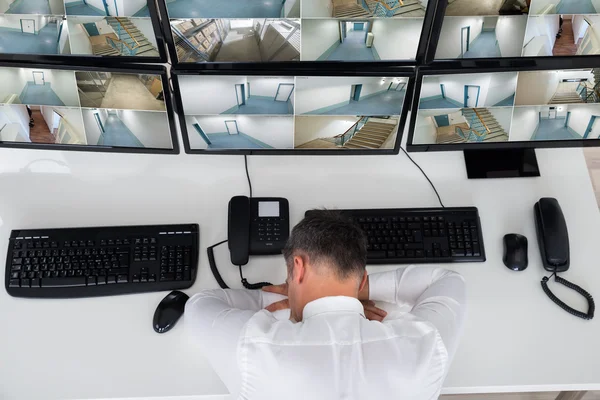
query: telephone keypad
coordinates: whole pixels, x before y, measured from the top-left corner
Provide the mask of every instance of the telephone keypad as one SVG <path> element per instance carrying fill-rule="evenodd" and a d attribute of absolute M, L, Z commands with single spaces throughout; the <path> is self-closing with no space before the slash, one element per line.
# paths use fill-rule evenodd
<path fill-rule="evenodd" d="M 284 221 L 280 218 L 257 218 L 258 227 L 258 231 L 259 241 L 264 242 L 281 241 L 281 222 Z"/>

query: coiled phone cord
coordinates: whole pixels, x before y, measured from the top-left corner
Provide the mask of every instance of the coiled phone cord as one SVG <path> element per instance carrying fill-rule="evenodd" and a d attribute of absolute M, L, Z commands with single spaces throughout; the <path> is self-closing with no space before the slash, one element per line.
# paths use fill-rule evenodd
<path fill-rule="evenodd" d="M 591 294 L 579 286 L 570 282 L 565 279 L 558 276 L 556 271 L 549 277 L 543 277 L 541 284 L 544 291 L 551 300 L 565 311 L 577 317 L 587 320 L 593 319 L 595 310 L 595 303 Z M 555 282 L 563 285 L 575 291 L 585 297 L 588 303 L 588 312 L 586 313 L 576 310 L 569 306 L 558 298 L 548 287 L 548 282 L 553 276 L 555 277 Z"/>
<path fill-rule="evenodd" d="M 229 289 L 229 286 L 225 282 L 219 272 L 216 263 L 214 255 L 214 248 L 229 241 L 228 240 L 224 240 L 207 248 L 207 253 L 209 261 L 209 265 L 215 279 L 219 285 L 223 289 Z M 242 270 L 242 266 L 238 264 L 240 275 L 241 281 L 243 285 L 246 289 L 253 290 L 261 289 L 263 287 L 273 285 L 268 282 L 250 283 L 243 277 Z"/>

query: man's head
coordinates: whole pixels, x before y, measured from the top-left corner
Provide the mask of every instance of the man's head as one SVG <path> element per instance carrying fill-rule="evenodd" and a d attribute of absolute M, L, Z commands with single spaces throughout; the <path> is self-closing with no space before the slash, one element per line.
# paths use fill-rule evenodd
<path fill-rule="evenodd" d="M 314 210 L 298 224 L 294 228 L 283 252 L 288 270 L 288 295 L 292 318 L 297 321 L 301 321 L 303 308 L 309 302 L 325 296 L 348 296 L 357 297 L 359 291 L 366 283 L 366 273 L 367 241 L 366 237 L 359 227 L 336 211 Z"/>

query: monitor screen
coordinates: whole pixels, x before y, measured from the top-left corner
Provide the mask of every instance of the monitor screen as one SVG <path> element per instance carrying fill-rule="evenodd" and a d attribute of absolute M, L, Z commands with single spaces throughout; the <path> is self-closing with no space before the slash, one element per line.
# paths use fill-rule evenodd
<path fill-rule="evenodd" d="M 22 68 L 0 67 L 0 123 L 0 145 L 9 146 L 85 150 L 135 150 L 141 152 L 174 152 L 173 135 L 164 98 L 162 75 L 155 73 L 145 73 L 49 69 L 45 68 Z"/>
<path fill-rule="evenodd" d="M 409 81 L 407 77 L 256 76 L 176 74 L 176 90 L 181 92 L 182 124 L 188 152 L 210 153 L 248 151 L 256 152 L 315 151 L 346 152 L 356 150 L 378 153 L 383 152 L 392 153 L 397 150 L 399 127 L 403 126 L 404 106 Z M 210 92 L 211 96 L 201 95 Z"/>
<path fill-rule="evenodd" d="M 160 58 L 159 47 L 151 14 L 155 7 L 152 0 L 0 0 L 0 56 L 9 54 L 26 55 L 97 57 L 136 57 L 150 59 Z"/>
<path fill-rule="evenodd" d="M 436 2 L 427 0 L 372 0 L 348 1 L 330 0 L 238 1 L 235 5 L 220 1 L 208 1 L 170 0 L 161 4 L 168 16 L 175 49 L 174 56 L 179 63 L 229 62 L 359 61 L 408 61 L 415 60 L 423 26 L 427 5 Z"/>
<path fill-rule="evenodd" d="M 435 75 L 427 75 L 423 77 L 414 129 L 409 140 L 409 145 L 497 144 L 501 142 L 525 142 L 530 147 L 538 147 L 540 143 L 552 141 L 581 141 L 585 139 L 599 139 L 600 133 L 600 104 L 600 69 L 585 69 L 553 70 Z"/>
<path fill-rule="evenodd" d="M 471 0 L 455 0 L 449 2 L 445 15 L 436 54 L 436 59 L 488 58 L 507 57 L 576 56 L 596 55 L 600 53 L 598 33 L 600 26 L 600 2 L 585 0 L 515 0 L 493 1 Z"/>

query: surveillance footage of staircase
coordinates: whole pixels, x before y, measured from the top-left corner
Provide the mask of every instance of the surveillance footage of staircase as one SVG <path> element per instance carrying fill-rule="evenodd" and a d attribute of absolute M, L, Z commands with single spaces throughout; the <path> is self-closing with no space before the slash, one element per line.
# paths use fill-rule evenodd
<path fill-rule="evenodd" d="M 199 62 L 216 61 L 249 62 L 286 61 L 298 61 L 300 57 L 300 20 L 286 19 L 191 19 L 187 20 L 175 20 L 171 22 L 179 62 Z"/>
<path fill-rule="evenodd" d="M 323 136 L 302 144 L 296 145 L 297 149 L 346 149 L 367 150 L 389 148 L 393 147 L 394 138 L 398 128 L 398 117 L 377 117 L 361 116 L 353 125 L 344 132 L 333 136 Z M 299 128 L 297 122 L 297 128 L 302 129 L 302 118 L 308 117 L 300 117 Z"/>
<path fill-rule="evenodd" d="M 352 18 L 375 17 L 381 18 L 390 17 L 419 17 L 424 16 L 426 7 L 418 0 L 333 0 L 333 12 L 332 17 L 339 18 Z"/>

